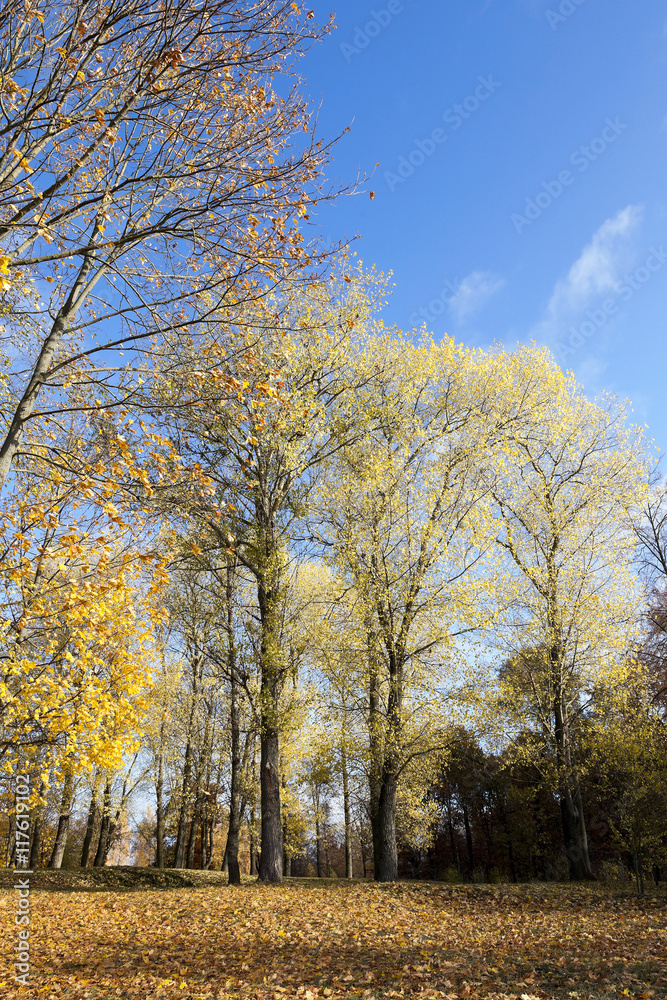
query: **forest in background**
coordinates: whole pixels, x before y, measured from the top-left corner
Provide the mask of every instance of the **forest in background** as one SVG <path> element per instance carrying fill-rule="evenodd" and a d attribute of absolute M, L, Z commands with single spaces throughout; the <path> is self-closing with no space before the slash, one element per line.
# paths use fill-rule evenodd
<path fill-rule="evenodd" d="M 268 2 L 246 8 L 224 3 L 64 3 L 57 11 L 38 1 L 2 8 L 0 74 L 5 151 L 0 158 L 0 256 L 3 338 L 0 474 L 2 484 L 0 742 L 2 753 L 0 849 L 5 866 L 100 866 L 112 861 L 181 868 L 225 867 L 233 884 L 245 873 L 273 883 L 290 874 L 481 881 L 615 878 L 660 879 L 667 863 L 665 580 L 667 576 L 667 492 L 650 444 L 620 399 L 590 399 L 543 347 L 483 350 L 382 323 L 389 279 L 357 261 L 351 249 L 308 242 L 309 212 L 336 194 L 324 181 L 330 147 L 317 137 L 290 66 L 326 30 L 296 4 Z M 18 776 L 25 776 L 30 792 L 17 795 Z"/>

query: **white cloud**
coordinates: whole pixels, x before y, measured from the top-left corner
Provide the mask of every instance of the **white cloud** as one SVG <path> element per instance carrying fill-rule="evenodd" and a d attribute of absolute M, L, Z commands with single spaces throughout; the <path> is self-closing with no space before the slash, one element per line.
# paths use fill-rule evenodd
<path fill-rule="evenodd" d="M 642 206 L 630 205 L 605 221 L 595 233 L 591 241 L 572 265 L 566 277 L 557 282 L 542 320 L 532 332 L 534 338 L 548 343 L 558 336 L 565 324 L 575 318 L 603 294 L 614 290 L 621 277 L 631 262 L 634 252 L 634 237 L 640 225 L 642 216 Z"/>
<path fill-rule="evenodd" d="M 449 302 L 450 309 L 460 321 L 478 311 L 494 295 L 504 286 L 505 282 L 503 278 L 490 272 L 483 272 L 475 271 L 462 280 L 458 286 L 457 290 Z"/>

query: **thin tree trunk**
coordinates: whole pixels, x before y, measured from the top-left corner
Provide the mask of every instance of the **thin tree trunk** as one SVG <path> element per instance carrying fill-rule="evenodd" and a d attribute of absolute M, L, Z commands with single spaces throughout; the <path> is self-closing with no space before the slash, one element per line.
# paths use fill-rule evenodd
<path fill-rule="evenodd" d="M 198 685 L 197 680 L 202 658 L 196 655 L 192 661 L 193 679 L 192 704 L 189 718 L 182 784 L 181 801 L 180 805 L 173 867 L 179 869 L 184 867 L 185 855 L 189 827 L 188 820 L 190 788 L 189 788 L 192 769 L 192 734 L 197 705 Z"/>
<path fill-rule="evenodd" d="M 632 837 L 632 843 L 633 863 L 635 871 L 637 890 L 639 895 L 644 895 L 644 881 L 641 836 L 637 837 L 633 830 Z"/>
<path fill-rule="evenodd" d="M 373 854 L 374 864 L 380 853 L 380 846 L 378 838 L 379 826 L 379 803 L 381 790 L 382 758 L 382 740 L 380 714 L 379 672 L 377 658 L 377 637 L 371 622 L 366 621 L 369 676 L 369 740 L 370 758 L 369 781 L 370 805 L 370 820 L 373 843 Z"/>
<path fill-rule="evenodd" d="M 186 857 L 186 868 L 190 869 L 194 868 L 194 856 L 197 837 L 200 831 L 200 823 L 204 805 L 205 791 L 203 786 L 204 772 L 210 777 L 211 736 L 213 725 L 213 713 L 214 703 L 212 698 L 207 704 L 207 710 L 203 742 L 196 772 L 195 787 L 195 803 L 188 837 Z M 204 848 L 203 842 L 200 846 L 203 852 Z"/>
<path fill-rule="evenodd" d="M 40 867 L 43 823 L 44 804 L 40 801 L 34 812 L 31 833 L 31 840 L 29 861 L 29 865 L 32 870 Z M 41 780 L 39 790 L 40 800 L 43 795 L 45 790 L 45 783 Z"/>
<path fill-rule="evenodd" d="M 241 885 L 241 880 L 238 856 L 241 815 L 241 756 L 240 733 L 239 683 L 234 625 L 234 613 L 233 605 L 235 564 L 228 558 L 226 570 L 226 602 L 228 645 L 228 665 L 230 684 L 231 776 L 230 791 L 229 824 L 226 851 L 228 870 L 228 880 L 230 885 Z"/>
<path fill-rule="evenodd" d="M 160 740 L 158 758 L 158 768 L 155 782 L 156 800 L 156 843 L 155 864 L 156 868 L 161 869 L 165 868 L 164 861 L 165 818 L 164 791 L 164 743 L 166 723 L 166 710 L 162 716 L 160 728 Z"/>
<path fill-rule="evenodd" d="M 331 875 L 330 855 L 329 846 L 329 830 L 326 815 L 323 821 L 324 835 L 324 841 L 326 865 L 326 877 L 330 879 Z"/>
<path fill-rule="evenodd" d="M 344 816 L 345 838 L 345 879 L 353 879 L 352 840 L 352 829 L 350 805 L 349 781 L 346 752 L 344 742 L 341 745 L 341 761 L 343 792 Z"/>
<path fill-rule="evenodd" d="M 447 812 L 448 828 L 453 862 L 461 876 L 462 873 L 459 858 L 457 844 L 456 846 L 453 820 L 452 816 L 451 799 L 451 790 L 449 790 L 447 800 Z"/>
<path fill-rule="evenodd" d="M 313 786 L 313 797 L 315 820 L 316 842 L 316 859 L 317 879 L 322 878 L 322 843 L 321 820 L 319 801 L 319 795 L 315 786 Z"/>
<path fill-rule="evenodd" d="M 181 800 L 179 814 L 173 867 L 179 869 L 184 867 L 187 834 L 188 828 L 189 796 L 190 792 L 189 787 L 190 782 L 192 747 L 190 737 L 187 739 L 183 776 Z"/>
<path fill-rule="evenodd" d="M 249 850 L 250 854 L 249 869 L 249 876 L 255 876 L 258 874 L 257 857 L 257 852 L 255 836 L 255 830 L 256 820 L 255 807 L 253 802 L 250 809 L 249 826 Z"/>
<path fill-rule="evenodd" d="M 82 848 L 81 865 L 84 868 L 88 866 L 91 846 L 94 832 L 94 828 L 97 809 L 97 800 L 101 778 L 100 772 L 96 770 L 94 778 L 88 813 L 86 829 Z"/>
<path fill-rule="evenodd" d="M 69 771 L 65 776 L 64 780 L 59 818 L 55 841 L 48 867 L 52 869 L 61 869 L 68 835 L 72 802 L 73 798 L 74 782 L 73 776 Z"/>
<path fill-rule="evenodd" d="M 199 768 L 196 779 L 194 808 L 188 831 L 187 843 L 185 855 L 185 868 L 192 869 L 194 865 L 194 853 L 197 837 L 199 830 L 199 824 L 202 807 L 201 772 Z"/>
<path fill-rule="evenodd" d="M 367 877 L 367 856 L 365 842 L 365 837 L 360 836 L 360 843 L 362 863 L 363 878 L 366 879 Z"/>
<path fill-rule="evenodd" d="M 213 860 L 214 840 L 215 814 L 211 816 L 208 827 L 208 857 L 207 868 L 211 868 Z"/>
<path fill-rule="evenodd" d="M 158 760 L 158 770 L 156 780 L 156 847 L 155 864 L 158 869 L 164 869 L 164 847 L 165 825 L 165 817 L 163 796 L 164 774 L 164 758 L 161 751 Z"/>
<path fill-rule="evenodd" d="M 469 869 L 469 876 L 471 882 L 473 880 L 474 862 L 473 843 L 468 811 L 463 796 L 461 796 L 461 801 L 464 823 Z"/>
<path fill-rule="evenodd" d="M 200 828 L 200 841 L 201 845 L 200 858 L 200 870 L 207 870 L 208 839 L 207 837 L 208 821 L 208 804 L 205 797 L 202 810 Z"/>
<path fill-rule="evenodd" d="M 12 812 L 9 816 L 8 835 L 7 839 L 6 858 L 5 867 L 9 868 L 14 867 L 13 863 L 14 861 L 16 841 L 16 815 Z"/>

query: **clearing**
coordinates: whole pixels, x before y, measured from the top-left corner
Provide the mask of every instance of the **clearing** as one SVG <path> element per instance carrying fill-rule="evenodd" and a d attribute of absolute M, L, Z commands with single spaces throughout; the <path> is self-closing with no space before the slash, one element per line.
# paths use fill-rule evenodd
<path fill-rule="evenodd" d="M 640 899 L 626 887 L 543 884 L 472 886 L 417 882 L 378 885 L 366 882 L 288 880 L 280 887 L 264 887 L 248 882 L 238 889 L 225 886 L 219 873 L 166 873 L 163 887 L 155 887 L 156 872 L 108 869 L 83 872 L 35 873 L 30 898 L 30 986 L 17 986 L 11 965 L 19 931 L 14 922 L 18 894 L 9 887 L 9 871 L 0 879 L 0 926 L 4 943 L 0 973 L 1 997 L 58 998 L 186 1000 L 263 998 L 267 1000 L 407 997 L 434 998 L 557 998 L 561 1000 L 627 997 L 662 1000 L 667 994 L 667 896 L 653 892 Z"/>

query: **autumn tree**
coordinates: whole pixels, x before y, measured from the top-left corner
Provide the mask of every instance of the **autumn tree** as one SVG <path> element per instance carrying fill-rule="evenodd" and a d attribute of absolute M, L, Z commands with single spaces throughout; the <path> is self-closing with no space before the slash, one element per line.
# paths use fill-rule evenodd
<path fill-rule="evenodd" d="M 284 623 L 285 602 L 294 551 L 291 544 L 302 527 L 306 501 L 325 459 L 348 433 L 355 433 L 353 388 L 354 370 L 350 364 L 351 335 L 356 326 L 362 331 L 384 286 L 376 274 L 364 275 L 360 269 L 346 273 L 342 270 L 297 292 L 264 300 L 260 308 L 248 312 L 245 322 L 264 329 L 255 349 L 255 382 L 240 390 L 233 407 L 224 402 L 189 350 L 161 360 L 154 404 L 173 414 L 172 439 L 188 462 L 200 465 L 214 488 L 188 509 L 188 514 L 213 533 L 221 550 L 233 552 L 241 570 L 254 581 L 260 626 L 259 657 L 260 778 L 262 813 L 261 879 L 269 882 L 281 880 L 280 753 L 281 699 L 287 681 L 295 672 L 295 658 Z M 172 403 L 185 397 L 191 404 L 175 412 Z M 259 381 L 264 390 L 262 398 L 253 389 Z"/>
<path fill-rule="evenodd" d="M 5 483 L 41 396 L 40 411 L 99 406 L 104 391 L 121 407 L 133 399 L 143 378 L 118 358 L 126 348 L 135 357 L 163 335 L 173 339 L 197 329 L 201 317 L 219 315 L 310 260 L 297 226 L 312 200 L 324 195 L 317 183 L 327 150 L 313 139 L 309 111 L 290 75 L 291 62 L 323 31 L 293 3 L 272 0 L 250 7 L 230 5 L 226 0 L 153 3 L 143 0 L 65 2 L 56 6 L 41 0 L 29 4 L 9 0 L 0 13 L 0 129 L 4 140 L 0 164 L 0 268 L 4 297 L 3 312 L 18 354 L 4 392 L 0 455 L 0 483 Z M 222 344 L 212 368 L 231 357 Z M 227 390 L 237 384 L 229 373 Z"/>
<path fill-rule="evenodd" d="M 362 646 L 366 656 L 366 687 L 370 764 L 370 789 L 376 880 L 397 878 L 396 813 L 400 778 L 416 759 L 425 760 L 446 745 L 442 700 L 432 689 L 452 650 L 452 637 L 485 614 L 474 581 L 461 582 L 479 558 L 485 532 L 476 512 L 485 492 L 479 485 L 477 454 L 483 451 L 489 433 L 484 406 L 486 371 L 475 355 L 450 341 L 413 343 L 397 335 L 378 337 L 359 352 L 357 363 L 370 373 L 357 397 L 361 433 L 352 443 L 342 441 L 329 462 L 316 499 L 312 522 L 332 561 L 356 599 Z M 473 526 L 478 528 L 476 544 L 470 539 Z"/>
<path fill-rule="evenodd" d="M 151 599 L 161 583 L 160 571 L 145 573 L 147 555 L 129 542 L 115 509 L 85 508 L 77 495 L 62 497 L 57 481 L 33 482 L 24 492 L 17 486 L 2 514 L 3 542 L 0 573 L 3 627 L 0 651 L 2 666 L 0 689 L 0 754 L 9 765 L 20 755 L 48 756 L 49 766 L 69 771 L 93 766 L 114 767 L 137 738 L 141 707 L 141 691 L 149 679 L 153 621 L 159 612 Z"/>
<path fill-rule="evenodd" d="M 532 348 L 497 356 L 499 407 L 515 406 L 517 417 L 511 433 L 495 452 L 495 461 L 489 471 L 488 488 L 495 505 L 496 543 L 505 560 L 499 592 L 506 613 L 500 613 L 495 636 L 515 653 L 501 683 L 502 701 L 515 726 L 528 719 L 553 752 L 555 785 L 560 801 L 563 837 L 572 879 L 592 878 L 581 790 L 579 736 L 585 717 L 601 691 L 622 687 L 631 665 L 641 593 L 632 565 L 633 538 L 629 529 L 630 516 L 647 491 L 647 465 L 640 432 L 627 425 L 625 405 L 610 397 L 590 403 L 570 375 L 562 374 L 547 352 Z"/>

